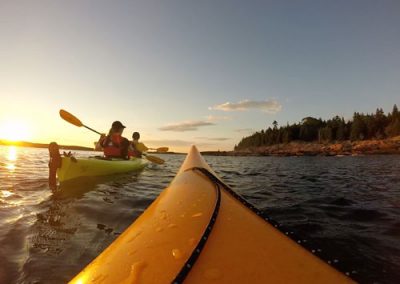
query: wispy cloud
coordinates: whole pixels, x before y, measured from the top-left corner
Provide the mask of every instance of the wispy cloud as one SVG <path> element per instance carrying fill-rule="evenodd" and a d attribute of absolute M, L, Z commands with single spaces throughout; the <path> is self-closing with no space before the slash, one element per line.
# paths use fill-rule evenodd
<path fill-rule="evenodd" d="M 277 100 L 271 99 L 267 100 L 261 101 L 246 100 L 243 100 L 236 103 L 234 103 L 228 102 L 213 106 L 209 108 L 210 110 L 233 111 L 246 111 L 252 109 L 260 110 L 264 112 L 274 114 L 280 111 L 282 107 L 280 103 Z"/>
<path fill-rule="evenodd" d="M 205 118 L 207 118 L 207 121 L 213 122 L 220 121 L 224 121 L 229 120 L 232 118 L 227 116 L 221 116 L 209 115 Z"/>
<path fill-rule="evenodd" d="M 213 141 L 225 141 L 230 140 L 230 138 L 224 137 L 196 137 L 196 139 L 199 139 Z"/>
<path fill-rule="evenodd" d="M 216 125 L 216 122 L 230 119 L 230 117 L 226 116 L 221 116 L 207 115 L 204 120 L 198 120 L 192 121 L 192 120 L 175 123 L 165 125 L 165 126 L 159 128 L 159 130 L 164 131 L 173 131 L 178 132 L 193 131 L 198 130 L 199 127 L 210 126 Z"/>
<path fill-rule="evenodd" d="M 173 131 L 177 132 L 194 131 L 201 127 L 208 126 L 212 126 L 216 124 L 208 120 L 200 120 L 198 121 L 186 121 L 178 123 L 170 124 L 167 125 L 159 128 L 159 130 L 164 131 Z"/>

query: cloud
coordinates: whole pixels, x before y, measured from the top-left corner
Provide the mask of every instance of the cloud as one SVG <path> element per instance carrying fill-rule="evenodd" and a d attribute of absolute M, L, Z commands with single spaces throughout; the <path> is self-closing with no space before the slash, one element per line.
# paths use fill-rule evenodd
<path fill-rule="evenodd" d="M 232 119 L 230 117 L 226 116 L 221 116 L 207 115 L 204 120 L 188 121 L 184 121 L 182 122 L 169 124 L 165 126 L 159 128 L 159 130 L 164 131 L 173 131 L 178 132 L 193 131 L 198 130 L 199 127 L 210 126 L 216 125 L 216 123 L 215 122 Z"/>
<path fill-rule="evenodd" d="M 282 107 L 280 103 L 277 100 L 271 99 L 263 101 L 243 100 L 236 103 L 234 103 L 228 102 L 213 106 L 209 108 L 210 110 L 233 111 L 246 111 L 252 109 L 260 110 L 264 112 L 274 114 L 280 111 Z"/>
<path fill-rule="evenodd" d="M 204 120 L 202 121 L 186 121 L 178 123 L 172 124 L 167 125 L 159 128 L 159 130 L 164 131 L 173 131 L 177 132 L 194 131 L 201 127 L 208 126 L 212 126 L 216 124 L 208 120 Z"/>
<path fill-rule="evenodd" d="M 229 120 L 232 118 L 227 116 L 221 116 L 209 115 L 205 118 L 207 118 L 207 121 L 213 122 L 220 121 L 224 121 Z"/>
<path fill-rule="evenodd" d="M 196 139 L 199 139 L 213 141 L 225 141 L 230 140 L 230 138 L 222 137 L 196 137 Z"/>

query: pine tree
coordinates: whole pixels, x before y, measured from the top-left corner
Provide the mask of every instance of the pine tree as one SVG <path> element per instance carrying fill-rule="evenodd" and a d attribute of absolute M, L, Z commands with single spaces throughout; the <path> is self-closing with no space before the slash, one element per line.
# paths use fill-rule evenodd
<path fill-rule="evenodd" d="M 395 118 L 399 118 L 400 114 L 399 112 L 396 104 L 394 104 L 393 109 L 391 114 L 395 120 Z"/>
<path fill-rule="evenodd" d="M 388 137 L 392 137 L 400 135 L 400 118 L 396 118 L 386 127 L 385 132 Z"/>
<path fill-rule="evenodd" d="M 345 140 L 346 138 L 345 128 L 346 126 L 343 118 L 342 118 L 339 123 L 338 127 L 336 131 L 336 140 L 341 141 Z"/>
<path fill-rule="evenodd" d="M 278 123 L 275 119 L 272 124 L 273 124 L 273 128 L 275 131 L 278 127 Z"/>
<path fill-rule="evenodd" d="M 353 117 L 353 122 L 351 128 L 350 138 L 352 141 L 359 140 L 363 140 L 365 137 L 366 128 L 365 123 L 361 114 L 355 113 Z"/>

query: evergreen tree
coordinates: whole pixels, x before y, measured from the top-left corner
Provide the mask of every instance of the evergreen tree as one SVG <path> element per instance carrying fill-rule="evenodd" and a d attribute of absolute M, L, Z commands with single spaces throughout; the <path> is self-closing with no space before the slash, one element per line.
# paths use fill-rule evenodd
<path fill-rule="evenodd" d="M 336 133 L 336 140 L 341 141 L 345 140 L 346 138 L 346 127 L 344 119 L 342 118 L 339 123 Z"/>
<path fill-rule="evenodd" d="M 385 132 L 388 137 L 392 137 L 400 135 L 400 118 L 397 118 L 397 117 L 386 127 Z"/>
<path fill-rule="evenodd" d="M 365 134 L 366 127 L 362 115 L 355 113 L 353 117 L 353 119 L 350 136 L 350 140 L 354 141 L 357 140 L 362 140 L 364 139 L 366 135 Z"/>
<path fill-rule="evenodd" d="M 273 122 L 273 128 L 275 131 L 278 127 L 278 123 L 275 119 Z"/>
<path fill-rule="evenodd" d="M 331 127 L 327 126 L 320 129 L 320 140 L 322 141 L 331 142 L 333 139 L 333 132 Z"/>
<path fill-rule="evenodd" d="M 399 118 L 400 117 L 400 113 L 399 112 L 396 104 L 394 104 L 393 109 L 391 114 L 395 120 L 395 118 Z"/>

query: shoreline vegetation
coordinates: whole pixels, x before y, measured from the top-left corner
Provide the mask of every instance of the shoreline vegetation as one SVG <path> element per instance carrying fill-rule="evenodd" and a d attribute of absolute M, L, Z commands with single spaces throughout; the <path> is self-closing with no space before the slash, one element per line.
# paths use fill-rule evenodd
<path fill-rule="evenodd" d="M 307 142 L 301 141 L 295 141 L 268 146 L 250 147 L 243 150 L 229 151 L 212 151 L 202 152 L 203 155 L 216 156 L 350 156 L 388 154 L 400 154 L 400 136 L 392 138 L 357 141 L 345 141 L 330 143 Z"/>
<path fill-rule="evenodd" d="M 223 153 L 219 152 L 208 152 L 209 155 L 233 155 L 237 156 L 250 155 L 300 156 L 307 155 L 311 156 L 322 155 L 326 156 L 345 155 L 376 154 L 400 154 L 400 113 L 396 105 L 394 105 L 392 111 L 385 114 L 383 110 L 378 108 L 375 113 L 367 114 L 355 112 L 352 119 L 347 121 L 342 117 L 336 116 L 331 119 L 325 120 L 309 117 L 304 118 L 301 122 L 278 127 L 278 122 L 274 121 L 271 127 L 256 132 L 249 136 L 245 137 L 236 145 L 233 151 Z"/>

